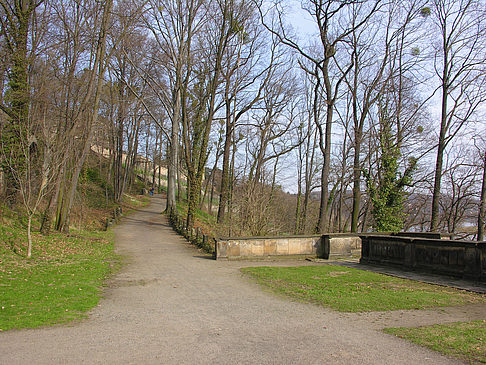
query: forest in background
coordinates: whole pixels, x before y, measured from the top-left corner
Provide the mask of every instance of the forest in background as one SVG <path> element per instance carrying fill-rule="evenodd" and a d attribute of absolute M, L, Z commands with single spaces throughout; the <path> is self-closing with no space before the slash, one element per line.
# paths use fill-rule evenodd
<path fill-rule="evenodd" d="M 27 214 L 30 233 L 33 216 L 39 216 L 40 230 L 68 232 L 73 208 L 79 201 L 78 195 L 88 159 L 98 157 L 107 201 L 120 202 L 127 190 L 142 178 L 147 188 L 166 189 L 168 213 L 183 208 L 188 227 L 194 225 L 197 215 L 205 215 L 220 234 L 241 235 L 296 234 L 354 231 L 443 231 L 483 241 L 486 185 L 485 101 L 486 95 L 486 11 L 484 2 L 473 0 L 409 0 L 262 2 L 255 0 L 212 0 L 120 1 L 0 0 L 0 129 L 1 194 L 8 205 L 22 207 Z M 291 26 L 289 19 L 302 12 L 316 33 L 310 36 Z"/>

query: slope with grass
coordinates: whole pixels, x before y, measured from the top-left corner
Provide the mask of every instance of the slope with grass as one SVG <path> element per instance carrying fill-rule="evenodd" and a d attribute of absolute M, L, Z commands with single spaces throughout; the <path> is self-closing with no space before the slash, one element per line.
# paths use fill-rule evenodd
<path fill-rule="evenodd" d="M 21 255 L 16 254 L 12 255 L 10 249 L 0 245 L 0 330 L 4 331 L 12 329 L 31 328 L 64 322 L 85 316 L 85 312 L 94 307 L 98 302 L 103 281 L 117 266 L 120 262 L 113 252 L 113 235 L 111 231 L 103 232 L 77 231 L 68 236 L 58 233 L 45 237 L 37 235 L 32 259 L 26 259 Z"/>
<path fill-rule="evenodd" d="M 115 207 L 122 206 L 125 213 L 147 202 L 145 197 L 125 195 L 123 204 L 116 204 L 110 198 L 111 188 L 103 176 L 103 169 L 91 166 L 84 169 L 80 181 L 77 202 L 73 210 L 69 234 L 51 231 L 47 236 L 39 233 L 40 223 L 40 214 L 34 215 L 33 228 L 33 249 L 31 258 L 26 258 L 27 236 L 27 224 L 25 212 L 19 207 L 10 208 L 0 203 L 0 331 L 24 328 L 31 328 L 63 322 L 84 317 L 86 312 L 95 306 L 99 301 L 104 280 L 120 265 L 120 258 L 115 255 L 113 232 L 103 230 Z"/>

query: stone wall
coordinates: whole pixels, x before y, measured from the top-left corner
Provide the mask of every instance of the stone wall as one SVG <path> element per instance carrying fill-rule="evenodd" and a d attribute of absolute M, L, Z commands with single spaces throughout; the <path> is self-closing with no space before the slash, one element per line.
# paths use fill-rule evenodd
<path fill-rule="evenodd" d="M 368 235 L 362 237 L 362 244 L 361 263 L 390 265 L 399 266 L 411 270 L 418 270 L 432 273 L 443 274 L 477 280 L 486 281 L 486 242 L 478 242 L 419 238 L 390 236 L 382 236 Z"/>
<path fill-rule="evenodd" d="M 344 234 L 311 235 L 306 236 L 268 237 L 226 238 L 218 239 L 216 245 L 216 259 L 231 259 L 260 258 L 276 256 L 291 256 L 316 257 L 326 259 L 341 256 L 348 256 L 361 253 L 361 237 L 357 234 Z"/>
<path fill-rule="evenodd" d="M 318 246 L 317 256 L 320 258 L 327 259 L 338 256 L 340 257 L 344 256 L 361 255 L 362 238 L 370 236 L 394 236 L 416 238 L 441 239 L 451 240 L 451 234 L 446 234 L 431 232 L 381 232 L 379 233 L 375 232 L 373 233 L 340 233 L 326 234 L 322 236 L 321 245 Z"/>
<path fill-rule="evenodd" d="M 358 234 L 346 233 L 336 234 L 328 234 L 322 236 L 321 243 L 318 248 L 317 256 L 323 259 L 327 259 L 338 256 L 351 256 L 354 254 L 360 254 L 361 248 L 361 238 Z"/>
<path fill-rule="evenodd" d="M 453 239 L 453 234 L 436 232 L 395 232 L 393 233 L 385 233 L 385 235 L 399 236 L 402 237 L 418 238 L 437 239 L 449 240 Z M 370 234 L 373 235 L 375 234 Z"/>
<path fill-rule="evenodd" d="M 360 233 L 337 233 L 321 235 L 291 236 L 228 238 L 217 239 L 215 245 L 215 259 L 251 259 L 277 256 L 281 257 L 286 256 L 319 257 L 317 258 L 328 259 L 335 257 L 349 257 L 354 254 L 359 255 L 361 254 L 362 239 L 367 237 L 411 236 L 414 238 L 421 237 L 438 239 L 443 238 L 450 239 L 450 235 L 442 235 L 438 233 L 412 233 L 403 232 L 399 233 Z"/>
<path fill-rule="evenodd" d="M 291 256 L 316 257 L 321 240 L 321 236 L 315 235 L 310 236 L 269 237 L 228 238 L 218 239 L 215 245 L 216 251 L 216 259 L 234 259 L 257 258 L 262 258 L 276 256 Z"/>

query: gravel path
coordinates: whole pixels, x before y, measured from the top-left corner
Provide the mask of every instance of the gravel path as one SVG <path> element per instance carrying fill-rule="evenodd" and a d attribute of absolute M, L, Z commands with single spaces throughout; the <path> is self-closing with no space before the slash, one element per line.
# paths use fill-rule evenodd
<path fill-rule="evenodd" d="M 337 313 L 317 306 L 295 302 L 262 290 L 239 272 L 238 268 L 252 263 L 212 261 L 171 231 L 164 216 L 159 215 L 164 202 L 156 196 L 151 205 L 127 217 L 116 229 L 117 251 L 128 257 L 126 266 L 111 282 L 100 305 L 90 313 L 89 319 L 77 323 L 33 330 L 12 331 L 0 334 L 0 364 L 76 364 L 80 363 L 137 364 L 422 364 L 457 364 L 458 362 L 381 332 L 381 327 L 411 323 L 431 323 L 461 319 L 474 319 L 484 314 L 481 308 L 443 309 L 439 311 L 404 311 L 360 315 Z"/>

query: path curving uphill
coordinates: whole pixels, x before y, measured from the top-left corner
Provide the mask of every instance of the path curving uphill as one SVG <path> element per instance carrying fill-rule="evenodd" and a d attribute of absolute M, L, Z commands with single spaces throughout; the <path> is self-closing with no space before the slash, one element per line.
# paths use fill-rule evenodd
<path fill-rule="evenodd" d="M 386 325 L 403 325 L 413 318 L 421 324 L 437 321 L 437 315 L 447 317 L 447 311 L 402 311 L 391 314 L 368 314 L 364 316 L 338 313 L 317 306 L 295 302 L 264 291 L 240 274 L 239 268 L 246 265 L 240 262 L 223 262 L 210 260 L 172 231 L 161 211 L 164 205 L 162 199 L 154 197 L 151 205 L 125 218 L 115 230 L 117 252 L 128 257 L 126 266 L 111 281 L 99 306 L 91 312 L 88 319 L 77 323 L 33 330 L 12 331 L 0 334 L 0 364 L 211 364 L 455 364 L 459 362 L 380 332 L 382 316 Z"/>

